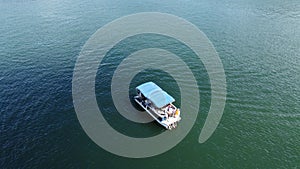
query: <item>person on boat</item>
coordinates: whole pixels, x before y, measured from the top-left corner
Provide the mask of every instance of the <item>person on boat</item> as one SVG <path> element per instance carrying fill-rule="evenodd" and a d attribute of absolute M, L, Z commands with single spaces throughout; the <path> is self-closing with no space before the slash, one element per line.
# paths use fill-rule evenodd
<path fill-rule="evenodd" d="M 167 117 L 172 117 L 172 109 L 170 104 L 169 104 L 166 109 L 166 114 L 169 116 Z"/>
<path fill-rule="evenodd" d="M 150 101 L 146 99 L 145 102 L 145 106 L 146 108 L 150 108 L 151 106 L 151 102 Z"/>
<path fill-rule="evenodd" d="M 175 111 L 174 107 L 170 104 L 169 104 L 168 108 L 168 112 L 169 116 L 174 117 Z"/>

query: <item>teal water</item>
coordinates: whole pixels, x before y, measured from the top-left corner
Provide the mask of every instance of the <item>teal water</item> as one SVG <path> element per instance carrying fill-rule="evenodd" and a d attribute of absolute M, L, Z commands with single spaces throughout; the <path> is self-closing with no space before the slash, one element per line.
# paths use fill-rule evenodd
<path fill-rule="evenodd" d="M 300 21 L 300 2 L 296 0 L 285 1 L 231 0 L 211 0 L 171 2 L 163 1 L 86 1 L 34 1 L 18 0 L 10 1 L 0 0 L 0 9 L 0 129 L 0 168 L 174 168 L 300 168 Z M 102 99 L 110 96 L 110 78 L 114 69 L 123 55 L 145 47 L 154 47 L 160 44 L 171 44 L 165 48 L 182 56 L 191 68 L 199 73 L 195 75 L 200 91 L 201 101 L 199 113 L 196 123 L 185 139 L 172 149 L 158 156 L 141 159 L 131 159 L 114 155 L 97 146 L 84 132 L 77 119 L 72 100 L 72 77 L 76 60 L 84 44 L 98 28 L 122 16 L 139 12 L 148 12 L 151 11 L 169 13 L 184 18 L 194 24 L 205 33 L 214 45 L 224 66 L 227 83 L 227 99 L 223 117 L 217 129 L 210 139 L 202 144 L 198 144 L 198 137 L 202 128 L 210 106 L 210 83 L 203 65 L 190 57 L 192 53 L 181 44 L 161 36 L 143 35 L 126 39 L 110 51 L 106 66 L 99 68 L 98 72 L 106 72 L 105 76 L 97 75 L 96 82 L 97 99 L 107 121 L 119 132 L 136 137 L 147 137 L 158 134 L 164 131 L 158 124 L 152 123 L 142 125 L 130 122 L 119 115 L 110 99 Z M 146 70 L 136 76 L 131 84 L 129 96 L 133 95 L 133 87 L 142 81 L 152 80 L 157 82 L 162 88 L 168 91 L 179 101 L 175 104 L 180 104 L 180 94 L 176 84 L 167 73 L 157 70 Z M 118 124 L 112 122 L 119 119 Z"/>

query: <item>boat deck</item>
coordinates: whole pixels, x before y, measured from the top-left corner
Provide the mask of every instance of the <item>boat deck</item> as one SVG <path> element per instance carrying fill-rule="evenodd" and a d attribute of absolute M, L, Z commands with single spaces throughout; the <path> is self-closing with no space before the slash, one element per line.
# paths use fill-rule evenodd
<path fill-rule="evenodd" d="M 178 116 L 169 116 L 169 118 L 166 114 L 166 108 L 162 109 L 159 109 L 152 106 L 151 103 L 147 102 L 147 99 L 144 99 L 144 100 L 137 96 L 133 98 L 143 109 L 159 123 L 165 127 L 165 128 L 170 129 L 173 127 L 174 129 L 177 125 L 177 122 L 181 120 L 182 119 Z M 173 104 L 172 106 L 174 106 Z"/>

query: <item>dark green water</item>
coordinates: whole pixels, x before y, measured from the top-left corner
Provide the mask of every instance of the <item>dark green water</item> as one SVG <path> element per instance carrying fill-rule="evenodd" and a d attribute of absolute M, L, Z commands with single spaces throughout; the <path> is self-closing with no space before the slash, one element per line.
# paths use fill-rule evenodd
<path fill-rule="evenodd" d="M 0 0 L 0 7 L 0 151 L 0 168 L 300 168 L 300 17 L 300 2 L 296 0 L 284 1 L 235 0 L 189 1 L 174 2 L 160 1 L 65 1 L 34 1 L 18 0 L 10 1 Z M 194 24 L 205 33 L 214 45 L 224 66 L 227 83 L 227 97 L 225 111 L 219 126 L 210 139 L 203 144 L 197 142 L 210 106 L 210 83 L 206 72 L 202 64 L 188 57 L 184 60 L 191 68 L 199 73 L 195 75 L 201 93 L 201 102 L 199 114 L 195 125 L 185 139 L 172 149 L 163 154 L 153 157 L 141 159 L 131 159 L 114 155 L 97 146 L 84 132 L 77 119 L 72 100 L 72 79 L 75 63 L 81 49 L 90 36 L 99 28 L 117 18 L 130 14 L 151 11 L 169 13 L 186 19 Z M 129 53 L 144 47 L 159 46 L 159 43 L 170 44 L 167 48 L 184 57 L 192 54 L 183 46 L 163 37 L 147 35 L 140 35 L 123 41 L 109 53 L 111 60 L 105 60 L 112 65 L 99 68 L 99 72 L 106 72 L 105 77 L 97 76 L 96 81 L 97 98 L 107 121 L 120 132 L 134 137 L 145 137 L 155 135 L 165 131 L 155 123 L 142 125 L 129 122 L 117 113 L 111 101 L 109 93 L 111 72 L 124 53 Z M 180 102 L 180 91 L 170 76 L 164 72 L 157 70 L 147 70 L 137 75 L 132 82 L 129 95 L 133 95 L 133 87 L 142 81 L 152 80 L 157 82 L 162 88 L 168 91 Z M 112 122 L 119 119 L 118 125 Z"/>

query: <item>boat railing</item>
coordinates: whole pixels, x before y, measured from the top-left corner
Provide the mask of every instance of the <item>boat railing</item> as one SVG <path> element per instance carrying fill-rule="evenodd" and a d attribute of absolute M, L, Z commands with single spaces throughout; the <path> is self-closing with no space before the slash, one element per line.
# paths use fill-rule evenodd
<path fill-rule="evenodd" d="M 166 117 L 165 116 L 164 112 L 163 114 L 158 111 L 161 111 L 152 107 L 149 108 L 157 115 L 162 118 Z"/>

